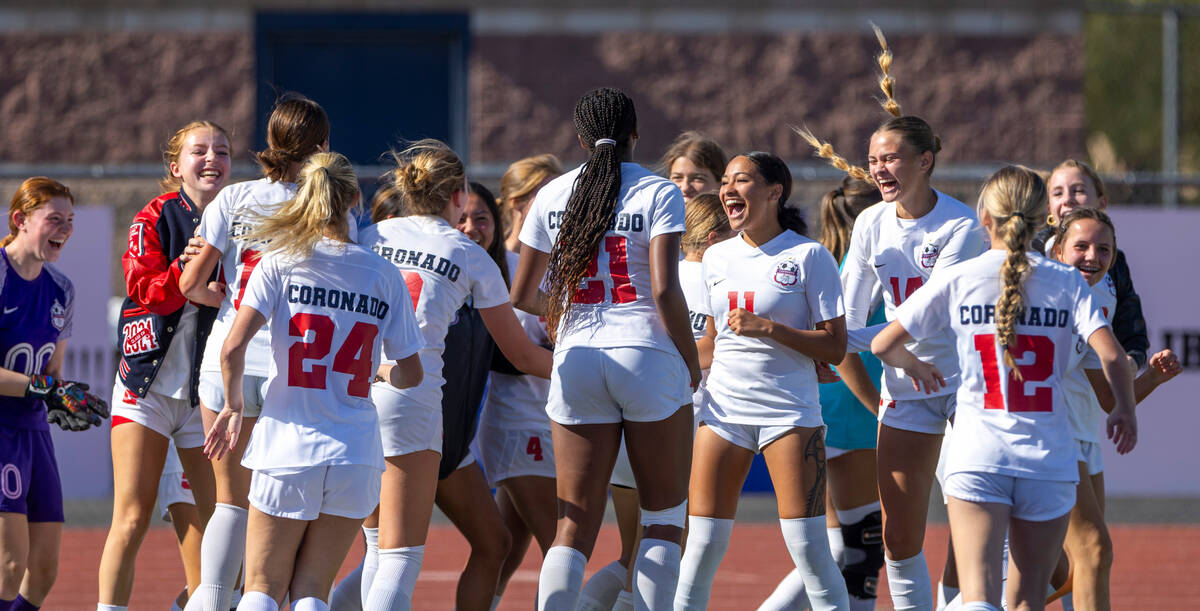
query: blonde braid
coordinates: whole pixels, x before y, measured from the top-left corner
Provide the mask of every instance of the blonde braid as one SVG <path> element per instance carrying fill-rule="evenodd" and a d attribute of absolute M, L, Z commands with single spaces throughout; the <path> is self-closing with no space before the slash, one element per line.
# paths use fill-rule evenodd
<path fill-rule="evenodd" d="M 828 159 L 834 167 L 845 172 L 853 178 L 874 183 L 868 171 L 859 167 L 851 165 L 846 159 L 835 153 L 831 144 L 827 142 L 822 142 L 806 127 L 791 126 L 793 130 L 810 144 L 816 151 L 817 156 Z"/>
<path fill-rule="evenodd" d="M 882 50 L 876 58 L 882 74 L 879 85 L 886 98 L 881 104 L 884 109 L 894 117 L 902 116 L 901 107 L 894 98 L 894 89 L 895 79 L 889 74 L 893 59 L 893 55 L 889 48 L 885 37 L 881 29 L 872 22 L 872 27 Z"/>

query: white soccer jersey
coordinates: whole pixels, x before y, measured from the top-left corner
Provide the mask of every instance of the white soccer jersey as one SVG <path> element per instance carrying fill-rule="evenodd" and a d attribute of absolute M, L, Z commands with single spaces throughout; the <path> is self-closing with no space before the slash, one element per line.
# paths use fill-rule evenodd
<path fill-rule="evenodd" d="M 383 470 L 384 464 L 377 412 L 370 397 L 371 385 L 381 361 L 380 355 L 389 360 L 401 360 L 417 353 L 423 343 L 403 277 L 392 266 L 364 247 L 322 239 L 310 258 L 300 260 L 269 254 L 261 258 L 248 281 L 242 303 L 264 314 L 269 322 L 271 345 L 270 374 L 263 407 L 241 464 L 255 470 L 346 464 L 368 465 Z"/>
<path fill-rule="evenodd" d="M 597 347 L 620 347 L 639 346 L 672 351 L 676 350 L 659 316 L 652 296 L 649 260 L 649 245 L 652 238 L 664 234 L 685 232 L 683 196 L 675 185 L 634 163 L 621 163 L 621 185 L 612 223 L 600 243 L 598 253 L 574 294 L 569 314 L 564 317 L 557 334 L 556 351 L 578 346 Z M 551 181 L 538 192 L 519 235 L 522 242 L 542 252 L 550 253 L 557 238 L 563 216 L 581 166 Z"/>
<path fill-rule="evenodd" d="M 548 430 L 550 421 L 546 411 L 550 381 L 531 375 L 513 375 L 492 371 L 488 392 L 479 423 L 511 430 Z M 536 345 L 550 346 L 544 320 L 537 316 L 516 309 L 517 318 L 530 340 Z M 507 252 L 509 270 L 516 270 L 518 257 L 515 253 Z"/>
<path fill-rule="evenodd" d="M 281 203 L 295 197 L 296 185 L 263 178 L 230 185 L 222 189 L 211 203 L 205 207 L 199 228 L 199 236 L 222 253 L 221 266 L 226 293 L 206 344 L 201 367 L 201 371 L 220 371 L 220 351 L 234 320 L 237 308 L 243 299 L 248 281 L 258 261 L 258 250 L 248 249 L 242 238 L 253 229 L 259 218 L 272 214 Z M 264 377 L 268 375 L 270 360 L 270 329 L 265 326 L 256 333 L 247 350 L 245 375 Z"/>
<path fill-rule="evenodd" d="M 949 331 L 955 339 L 962 380 L 958 389 L 956 418 L 947 456 L 947 473 L 987 472 L 1019 477 L 1059 481 L 1077 481 L 1076 445 L 1060 383 L 1076 362 L 1076 344 L 1107 324 L 1084 279 L 1077 270 L 1029 252 L 1030 271 L 1022 287 L 1025 308 L 1016 325 L 1017 345 L 1013 351 L 1024 382 L 1012 375 L 995 340 L 995 305 L 1001 294 L 1000 268 L 1008 253 L 992 249 L 976 258 L 942 270 L 895 311 L 896 320 L 920 343 L 927 338 L 941 338 Z"/>
<path fill-rule="evenodd" d="M 1086 369 L 1101 369 L 1099 358 L 1086 342 L 1081 341 L 1076 344 L 1076 359 L 1083 362 L 1078 368 L 1073 369 L 1063 382 L 1063 392 L 1069 408 L 1070 420 L 1076 439 L 1094 443 L 1103 442 L 1101 432 L 1105 427 L 1107 416 L 1099 402 L 1085 372 Z M 1092 296 L 1107 321 L 1111 324 L 1116 306 L 1116 291 L 1111 276 L 1107 275 L 1091 288 Z"/>
<path fill-rule="evenodd" d="M 399 269 L 407 285 L 425 344 L 419 355 L 425 375 L 418 387 L 397 391 L 414 404 L 430 409 L 441 409 L 441 389 L 445 381 L 442 375 L 445 338 L 459 308 L 471 298 L 473 307 L 481 310 L 501 305 L 509 301 L 507 288 L 497 265 L 484 250 L 442 218 L 424 214 L 384 220 L 363 230 L 361 243 L 377 253 Z"/>
<path fill-rule="evenodd" d="M 983 251 L 986 237 L 973 211 L 961 202 L 937 191 L 937 201 L 932 211 L 917 219 L 898 218 L 895 203 L 881 202 L 863 211 L 856 220 L 841 275 L 844 290 L 847 328 L 853 330 L 864 328 L 870 315 L 878 287 L 882 289 L 886 320 L 895 320 L 895 309 L 933 276 L 949 265 L 975 257 Z M 908 347 L 922 360 L 935 364 L 946 377 L 947 387 L 937 394 L 952 394 L 959 384 L 957 360 L 952 336 L 948 333 Z M 924 392 L 916 391 L 903 371 L 884 365 L 881 398 L 892 400 L 928 399 Z"/>
<path fill-rule="evenodd" d="M 679 264 L 678 276 L 683 294 L 689 310 L 689 319 L 693 334 L 693 338 L 697 341 L 705 335 L 708 315 L 704 313 L 709 309 L 702 305 L 708 295 L 704 285 L 703 266 L 701 262 L 681 260 Z M 701 414 L 706 407 L 707 401 L 706 385 L 711 368 L 701 369 L 701 379 L 693 394 L 693 408 L 696 414 Z"/>
<path fill-rule="evenodd" d="M 709 398 L 708 411 L 724 422 L 760 425 L 787 425 L 811 420 L 812 415 L 801 415 L 801 409 L 815 410 L 816 424 L 820 422 L 818 389 L 814 363 L 811 358 L 770 339 L 738 336 L 728 327 L 728 314 L 739 306 L 759 316 L 796 329 L 811 330 L 818 323 L 845 315 L 836 261 L 819 243 L 787 230 L 766 243 L 753 248 L 741 235 L 711 246 L 703 257 L 705 298 L 703 305 L 705 315 L 713 317 L 717 332 L 713 363 L 707 383 Z"/>

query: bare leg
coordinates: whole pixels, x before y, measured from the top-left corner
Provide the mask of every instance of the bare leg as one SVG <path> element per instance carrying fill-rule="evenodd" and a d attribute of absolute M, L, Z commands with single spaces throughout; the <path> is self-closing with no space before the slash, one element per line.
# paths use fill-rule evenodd
<path fill-rule="evenodd" d="M 135 557 L 149 526 L 150 517 L 155 507 L 159 482 L 168 446 L 167 438 L 136 422 L 127 422 L 113 427 L 111 433 L 111 441 L 114 482 L 114 501 L 112 521 L 99 566 L 99 603 L 128 606 L 133 586 Z"/>
<path fill-rule="evenodd" d="M 1008 608 L 1014 611 L 1040 611 L 1045 609 L 1046 593 L 1051 574 L 1059 557 L 1070 519 L 1070 512 L 1052 520 L 1036 522 L 1011 518 L 1009 528 L 1009 546 L 1011 559 L 1007 592 Z"/>
<path fill-rule="evenodd" d="M 974 503 L 951 497 L 948 508 L 960 588 L 963 602 L 985 601 L 999 608 L 1001 599 L 1002 567 L 1001 563 L 1005 534 L 1011 510 L 1009 505 L 997 503 Z"/>
<path fill-rule="evenodd" d="M 470 546 L 470 555 L 458 582 L 455 607 L 462 611 L 474 609 L 485 611 L 489 609 L 497 592 L 501 570 L 510 549 L 512 540 L 494 503 L 489 503 L 491 493 L 479 467 L 473 464 L 455 471 L 437 484 L 436 504 L 466 538 Z"/>

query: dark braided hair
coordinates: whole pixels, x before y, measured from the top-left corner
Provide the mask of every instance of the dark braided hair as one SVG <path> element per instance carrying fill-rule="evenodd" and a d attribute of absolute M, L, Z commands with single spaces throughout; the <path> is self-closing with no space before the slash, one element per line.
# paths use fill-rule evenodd
<path fill-rule="evenodd" d="M 577 132 L 589 151 L 589 158 L 577 177 L 563 215 L 558 238 L 550 254 L 546 283 L 548 298 L 546 311 L 547 327 L 552 335 L 556 332 L 560 321 L 569 311 L 575 290 L 597 252 L 602 238 L 612 224 L 621 184 L 621 159 L 629 155 L 632 138 L 637 128 L 636 114 L 632 100 L 618 89 L 601 88 L 586 93 L 577 103 L 574 110 L 574 122 Z M 596 146 L 596 140 L 615 139 L 616 145 L 606 143 Z"/>

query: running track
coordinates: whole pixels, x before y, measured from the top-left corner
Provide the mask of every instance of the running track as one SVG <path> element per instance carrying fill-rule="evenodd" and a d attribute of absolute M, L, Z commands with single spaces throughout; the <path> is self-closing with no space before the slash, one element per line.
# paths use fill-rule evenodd
<path fill-rule="evenodd" d="M 1119 525 L 1111 527 L 1116 551 L 1112 587 L 1113 609 L 1200 609 L 1200 581 L 1196 567 L 1200 564 L 1200 525 Z M 733 540 L 714 584 L 711 609 L 753 610 L 792 566 L 776 523 L 738 523 L 733 530 Z M 98 564 L 106 528 L 68 528 L 64 533 L 58 583 L 44 607 L 48 610 L 95 610 Z M 172 531 L 166 527 L 151 528 L 138 559 L 132 610 L 166 611 L 185 582 Z M 458 572 L 467 557 L 467 545 L 451 526 L 439 525 L 432 527 L 414 600 L 414 609 L 451 609 Z M 511 584 L 499 610 L 525 610 L 533 608 L 540 554 L 533 548 Z M 930 524 L 925 548 L 933 575 L 939 575 L 944 559 L 947 529 L 944 524 Z M 614 525 L 604 525 L 589 573 L 615 558 L 619 550 Z M 343 568 L 343 574 L 355 565 L 361 556 L 361 541 L 356 544 Z M 891 609 L 886 593 L 881 591 L 879 609 Z"/>

